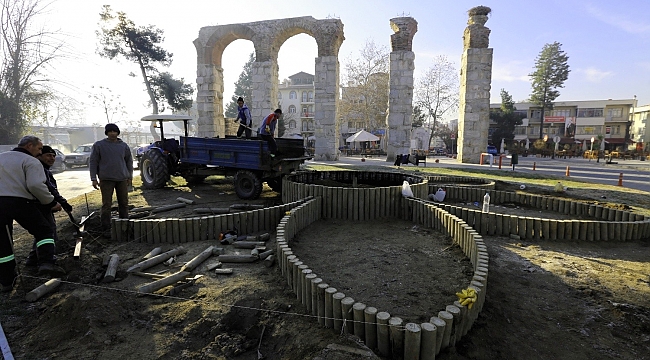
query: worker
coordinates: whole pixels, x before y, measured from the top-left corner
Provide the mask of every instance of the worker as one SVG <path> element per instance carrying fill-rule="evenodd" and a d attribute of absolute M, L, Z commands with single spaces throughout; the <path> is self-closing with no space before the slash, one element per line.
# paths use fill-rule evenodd
<path fill-rule="evenodd" d="M 54 198 L 47 187 L 45 174 L 42 165 L 36 158 L 41 152 L 43 145 L 40 138 L 29 135 L 22 138 L 15 149 L 0 154 L 0 228 L 0 282 L 3 292 L 10 291 L 15 287 L 18 276 L 12 238 L 14 220 L 34 237 L 34 247 L 36 251 L 39 265 L 38 270 L 39 274 L 44 275 L 60 276 L 66 273 L 63 269 L 55 265 L 55 243 L 52 229 L 38 208 L 38 204 L 46 205 L 53 211 L 59 211 L 62 207 Z"/>
<path fill-rule="evenodd" d="M 235 121 L 239 121 L 239 127 L 236 135 L 239 139 L 245 131 L 246 139 L 250 139 L 252 131 L 252 118 L 248 107 L 245 105 L 243 97 L 239 97 L 237 100 L 238 109 L 238 113 L 237 117 Z"/>
<path fill-rule="evenodd" d="M 43 166 L 43 168 L 46 178 L 46 183 L 48 189 L 55 199 L 67 213 L 72 213 L 72 207 L 68 202 L 58 191 L 56 181 L 50 169 L 56 159 L 56 153 L 52 147 L 46 145 L 41 149 L 41 154 L 37 157 Z M 53 236 L 55 243 L 55 247 L 59 242 L 57 234 L 55 217 L 51 209 L 46 205 L 39 205 L 38 207 L 44 217 L 48 222 L 53 232 Z M 32 248 L 25 262 L 25 266 L 38 266 L 36 248 Z"/>
<path fill-rule="evenodd" d="M 262 139 L 268 143 L 269 149 L 271 153 L 271 157 L 275 157 L 277 152 L 277 144 L 273 136 L 278 119 L 282 116 L 282 109 L 277 109 L 265 118 L 262 122 L 258 130 L 258 133 Z"/>

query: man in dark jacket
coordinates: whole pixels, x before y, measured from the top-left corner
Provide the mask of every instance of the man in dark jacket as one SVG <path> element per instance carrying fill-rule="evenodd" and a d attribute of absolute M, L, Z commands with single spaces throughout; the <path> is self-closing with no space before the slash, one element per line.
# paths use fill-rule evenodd
<path fill-rule="evenodd" d="M 109 230 L 111 225 L 111 212 L 113 193 L 115 191 L 118 203 L 119 218 L 128 218 L 128 188 L 132 185 L 133 171 L 133 160 L 130 147 L 118 137 L 120 130 L 116 124 L 109 123 L 105 127 L 105 134 L 107 138 L 94 143 L 89 161 L 89 167 L 92 186 L 96 189 L 101 189 L 102 199 L 101 218 L 102 230 Z"/>
<path fill-rule="evenodd" d="M 52 147 L 45 145 L 42 149 L 41 154 L 37 157 L 43 166 L 43 168 L 46 178 L 46 185 L 56 201 L 60 204 L 64 211 L 71 213 L 72 211 L 72 207 L 62 195 L 58 191 L 56 181 L 50 169 L 56 159 L 56 153 Z M 57 234 L 56 224 L 54 214 L 50 208 L 46 205 L 38 205 L 39 209 L 44 217 L 48 222 L 53 232 L 53 236 L 55 243 L 55 248 L 59 241 Z M 26 259 L 25 266 L 38 266 L 36 248 L 33 248 Z"/>
<path fill-rule="evenodd" d="M 235 121 L 239 121 L 239 127 L 236 135 L 239 139 L 245 132 L 246 139 L 250 139 L 252 132 L 252 118 L 248 107 L 245 105 L 243 97 L 239 97 L 237 101 L 238 109 L 238 115 Z"/>
<path fill-rule="evenodd" d="M 33 235 L 38 258 L 40 274 L 58 276 L 64 274 L 64 270 L 53 264 L 55 248 L 52 230 L 47 221 L 38 209 L 38 204 L 46 205 L 53 211 L 61 211 L 61 206 L 47 188 L 45 175 L 41 163 L 34 157 L 40 154 L 43 145 L 40 139 L 34 136 L 25 136 L 20 141 L 17 147 L 10 151 L 0 154 L 0 282 L 3 291 L 11 291 L 16 282 L 18 275 L 13 247 L 12 233 L 14 220 L 31 234 Z"/>

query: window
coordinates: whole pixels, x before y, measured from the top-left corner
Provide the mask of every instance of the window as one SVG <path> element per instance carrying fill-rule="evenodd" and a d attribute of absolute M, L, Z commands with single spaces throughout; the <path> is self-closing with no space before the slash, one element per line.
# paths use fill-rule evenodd
<path fill-rule="evenodd" d="M 308 100 L 306 101 L 310 102 L 313 102 L 313 93 L 314 92 L 310 91 L 308 93 Z"/>
<path fill-rule="evenodd" d="M 618 118 L 622 116 L 622 108 L 608 108 L 607 111 L 607 117 L 610 118 Z"/>
<path fill-rule="evenodd" d="M 514 134 L 517 135 L 526 135 L 526 132 L 527 128 L 523 126 L 516 126 L 515 129 Z"/>
<path fill-rule="evenodd" d="M 295 91 L 291 91 L 289 97 L 289 99 L 297 99 L 297 93 Z"/>
<path fill-rule="evenodd" d="M 296 122 L 294 120 L 290 120 L 288 125 L 289 129 L 295 129 L 296 127 Z"/>
<path fill-rule="evenodd" d="M 296 113 L 296 107 L 293 105 L 289 106 L 289 110 L 288 108 L 289 113 Z"/>
<path fill-rule="evenodd" d="M 610 134 L 613 135 L 620 135 L 621 133 L 621 126 L 611 126 L 611 130 Z"/>
<path fill-rule="evenodd" d="M 308 92 L 304 91 L 302 93 L 302 102 L 307 102 L 307 93 Z"/>
<path fill-rule="evenodd" d="M 551 111 L 551 116 L 562 116 L 569 117 L 571 112 L 571 110 L 569 109 L 556 109 Z"/>
<path fill-rule="evenodd" d="M 362 122 L 357 122 L 357 129 L 363 129 L 364 127 L 364 123 Z"/>
<path fill-rule="evenodd" d="M 585 118 L 592 117 L 603 117 L 603 109 L 601 108 L 587 108 L 583 109 L 578 109 L 577 113 L 577 117 L 587 117 Z"/>
<path fill-rule="evenodd" d="M 540 119 L 541 117 L 541 110 L 531 110 L 531 118 L 534 119 Z"/>
<path fill-rule="evenodd" d="M 352 121 L 349 121 L 348 124 L 348 129 L 350 129 L 354 128 L 354 125 Z"/>
<path fill-rule="evenodd" d="M 278 99 L 281 100 L 282 98 L 282 93 L 280 93 L 282 92 L 278 93 Z"/>

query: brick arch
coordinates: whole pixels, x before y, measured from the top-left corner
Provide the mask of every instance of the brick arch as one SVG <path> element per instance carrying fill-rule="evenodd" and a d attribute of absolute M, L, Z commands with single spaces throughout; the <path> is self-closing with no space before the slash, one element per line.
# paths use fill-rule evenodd
<path fill-rule="evenodd" d="M 310 17 L 302 17 L 261 21 L 248 23 L 203 27 L 194 43 L 197 53 L 197 107 L 199 115 L 198 137 L 225 136 L 225 125 L 223 115 L 223 72 L 221 59 L 224 50 L 232 42 L 239 39 L 245 39 L 253 42 L 256 60 L 253 64 L 253 98 L 249 102 L 254 123 L 261 120 L 262 116 L 272 111 L 277 103 L 277 90 L 278 72 L 277 57 L 279 49 L 286 40 L 295 35 L 304 33 L 313 37 L 318 45 L 318 56 L 315 62 L 316 82 L 315 113 L 314 118 L 317 141 L 314 158 L 322 160 L 338 160 L 337 145 L 339 136 L 336 126 L 339 84 L 339 74 L 338 52 L 344 39 L 342 22 L 338 19 L 318 20 Z"/>

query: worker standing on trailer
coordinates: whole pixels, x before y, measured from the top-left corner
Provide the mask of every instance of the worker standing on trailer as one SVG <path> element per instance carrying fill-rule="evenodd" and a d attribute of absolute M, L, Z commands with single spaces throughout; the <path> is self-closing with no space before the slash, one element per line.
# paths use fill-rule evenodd
<path fill-rule="evenodd" d="M 277 144 L 273 136 L 275 129 L 278 120 L 282 114 L 282 109 L 277 109 L 265 118 L 262 122 L 258 130 L 258 132 L 261 138 L 268 143 L 269 149 L 271 153 L 271 157 L 275 157 L 277 152 Z"/>
<path fill-rule="evenodd" d="M 252 132 L 252 118 L 248 107 L 244 102 L 243 97 L 239 97 L 237 101 L 238 109 L 238 113 L 237 117 L 235 121 L 239 121 L 239 127 L 237 133 L 237 137 L 240 138 L 245 131 L 246 139 L 250 139 Z"/>

